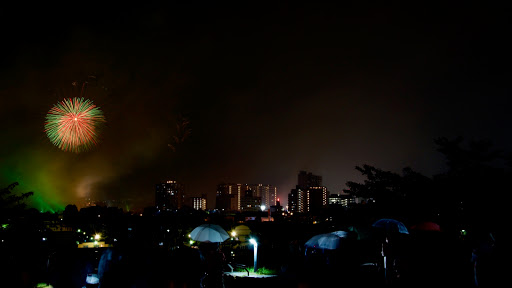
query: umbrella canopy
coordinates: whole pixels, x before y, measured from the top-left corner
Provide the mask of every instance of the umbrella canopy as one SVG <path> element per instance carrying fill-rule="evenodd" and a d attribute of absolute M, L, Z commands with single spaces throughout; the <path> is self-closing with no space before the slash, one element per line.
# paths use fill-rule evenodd
<path fill-rule="evenodd" d="M 319 234 L 312 237 L 305 243 L 306 248 L 307 247 L 325 249 L 332 250 L 336 249 L 340 246 L 341 238 L 346 238 L 347 236 L 347 232 L 343 231 L 335 231 L 335 232 Z"/>
<path fill-rule="evenodd" d="M 431 231 L 440 232 L 441 230 L 440 226 L 436 223 L 429 221 L 424 221 L 411 226 L 410 228 L 411 230 L 424 231 Z"/>
<path fill-rule="evenodd" d="M 401 222 L 397 220 L 388 218 L 384 218 L 378 220 L 372 224 L 372 227 L 374 227 L 382 229 L 387 233 L 394 233 L 409 234 L 409 232 L 405 225 Z"/>
<path fill-rule="evenodd" d="M 202 224 L 192 230 L 189 237 L 193 240 L 201 242 L 222 242 L 229 238 L 228 234 L 221 226 L 214 224 Z"/>
<path fill-rule="evenodd" d="M 233 230 L 236 234 L 235 236 L 239 238 L 237 239 L 243 242 L 247 241 L 247 243 L 249 238 L 250 238 L 251 231 L 249 227 L 245 225 L 237 225 Z"/>
<path fill-rule="evenodd" d="M 237 236 L 249 236 L 251 232 L 250 228 L 248 226 L 244 225 L 238 225 L 233 229 Z"/>
<path fill-rule="evenodd" d="M 344 231 L 335 231 L 330 233 L 333 234 L 341 238 L 347 238 L 348 236 L 348 232 Z"/>

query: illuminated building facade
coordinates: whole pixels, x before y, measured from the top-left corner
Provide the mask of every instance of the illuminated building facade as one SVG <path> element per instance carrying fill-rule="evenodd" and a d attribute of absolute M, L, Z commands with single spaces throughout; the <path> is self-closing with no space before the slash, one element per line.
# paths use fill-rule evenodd
<path fill-rule="evenodd" d="M 288 206 L 287 210 L 290 212 L 298 212 L 298 197 L 299 189 L 295 188 L 296 189 L 292 189 L 288 195 Z"/>
<path fill-rule="evenodd" d="M 156 185 L 155 196 L 155 205 L 157 209 L 162 211 L 175 210 L 182 208 L 184 201 L 185 197 L 183 187 L 181 184 L 173 180 L 171 180 L 164 183 L 160 183 Z"/>
<path fill-rule="evenodd" d="M 192 205 L 195 210 L 201 210 L 205 211 L 207 206 L 206 207 L 207 201 L 206 196 L 204 195 L 201 197 L 192 197 Z"/>
<path fill-rule="evenodd" d="M 240 211 L 240 203 L 242 195 L 242 190 L 243 184 L 223 183 L 218 185 L 217 184 L 216 201 L 216 206 L 215 204 L 216 209 L 223 211 Z"/>
<path fill-rule="evenodd" d="M 339 205 L 345 207 L 347 207 L 353 204 L 355 204 L 355 200 L 350 194 L 346 193 L 342 193 L 338 194 L 331 194 L 328 198 L 328 205 Z"/>
<path fill-rule="evenodd" d="M 277 187 L 272 185 L 260 184 L 245 184 L 223 183 L 217 186 L 216 201 L 216 209 L 224 211 L 243 211 L 248 209 L 247 205 L 255 206 L 254 199 L 259 199 L 258 207 L 264 205 L 267 207 L 275 206 L 277 197 Z M 248 194 L 247 194 L 248 190 L 252 191 Z"/>
<path fill-rule="evenodd" d="M 302 213 L 309 212 L 316 213 L 328 204 L 328 192 L 326 187 L 322 186 L 322 177 L 320 176 L 314 175 L 305 171 L 300 171 L 298 175 L 298 184 L 295 189 L 292 189 L 288 196 L 288 210 L 291 212 L 297 212 Z"/>
<path fill-rule="evenodd" d="M 257 184 L 254 184 L 250 185 L 244 185 L 246 186 L 246 190 L 249 189 L 253 191 L 253 195 L 256 197 L 260 197 L 261 199 L 261 205 L 265 205 L 267 208 L 276 205 L 277 193 L 277 187 L 271 185 Z"/>
<path fill-rule="evenodd" d="M 307 211 L 310 212 L 315 213 L 320 211 L 323 207 L 327 205 L 328 201 L 328 192 L 326 187 L 322 186 L 316 186 L 312 187 L 309 187 L 306 192 L 307 201 L 306 206 L 307 204 Z"/>
<path fill-rule="evenodd" d="M 261 204 L 262 202 L 261 197 L 255 196 L 254 190 L 248 189 L 246 190 L 245 190 L 243 195 L 241 198 L 241 207 L 240 211 L 244 212 L 253 211 L 251 212 L 257 211 L 261 211 Z"/>

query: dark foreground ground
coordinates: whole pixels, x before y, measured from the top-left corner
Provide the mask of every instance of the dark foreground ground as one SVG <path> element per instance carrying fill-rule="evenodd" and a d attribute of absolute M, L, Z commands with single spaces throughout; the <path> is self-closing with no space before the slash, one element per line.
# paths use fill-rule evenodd
<path fill-rule="evenodd" d="M 102 278 L 101 287 L 200 287 L 201 277 L 204 276 L 205 266 L 200 257 L 198 249 L 183 246 L 172 251 L 161 249 L 145 249 L 134 247 L 128 249 L 106 248 L 89 248 L 85 249 L 71 248 L 54 250 L 46 260 L 34 251 L 16 251 L 16 257 L 4 254 L 2 273 L 2 287 L 35 287 L 36 283 L 48 281 L 56 288 L 86 288 L 86 276 L 91 273 L 97 274 Z M 446 285 L 452 287 L 474 287 L 471 257 L 466 248 L 456 243 L 445 242 L 434 245 L 430 242 L 417 243 L 415 248 L 405 249 L 398 265 L 400 272 L 386 283 L 382 269 L 372 265 L 360 265 L 366 260 L 376 263 L 382 260 L 367 251 L 367 258 L 360 258 L 362 246 L 351 251 L 341 251 L 326 258 L 327 253 L 318 252 L 313 253 L 289 254 L 271 259 L 267 256 L 267 264 L 273 261 L 277 277 L 267 278 L 233 277 L 224 275 L 224 287 L 325 287 L 334 285 L 338 287 L 433 287 L 437 285 Z M 499 280 L 500 271 L 498 262 L 492 262 L 486 272 L 488 276 L 479 287 L 493 287 Z"/>
<path fill-rule="evenodd" d="M 281 226 L 273 225 L 274 229 L 258 235 L 260 243 L 258 252 L 259 266 L 270 268 L 276 272 L 277 278 L 247 278 L 224 276 L 224 286 L 228 288 L 235 287 L 325 287 L 334 285 L 338 287 L 432 287 L 440 285 L 455 287 L 474 287 L 472 252 L 477 246 L 463 239 L 443 234 L 411 234 L 406 238 L 394 243 L 391 256 L 395 257 L 396 272 L 389 272 L 390 277 L 385 281 L 381 248 L 373 238 L 343 242 L 340 249 L 334 251 L 305 249 L 304 242 L 322 229 L 309 231 L 299 227 L 287 230 Z M 178 287 L 199 287 L 208 265 L 201 259 L 199 250 L 182 245 L 171 248 L 162 246 L 156 247 L 135 241 L 111 248 L 84 248 L 53 246 L 38 246 L 20 242 L 21 236 L 15 246 L 0 245 L 1 267 L 0 271 L 1 287 L 32 287 L 41 282 L 50 282 L 54 288 L 84 288 L 88 274 L 95 274 L 101 277 L 101 288 L 117 287 L 157 288 Z M 499 240 L 499 236 L 493 249 L 480 249 L 479 287 L 496 287 L 510 273 L 506 270 L 508 242 Z M 221 247 L 226 256 L 226 262 L 252 265 L 253 251 L 251 247 L 242 249 L 227 245 Z M 225 262 L 220 270 L 229 271 Z M 366 263 L 371 263 L 379 265 L 362 265 Z"/>

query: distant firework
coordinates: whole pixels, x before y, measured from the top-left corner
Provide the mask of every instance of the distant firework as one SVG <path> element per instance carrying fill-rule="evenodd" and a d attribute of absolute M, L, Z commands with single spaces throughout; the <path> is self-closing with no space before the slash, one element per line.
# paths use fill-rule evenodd
<path fill-rule="evenodd" d="M 54 145 L 63 150 L 78 153 L 83 152 L 88 150 L 97 144 L 99 126 L 106 121 L 101 110 L 90 100 L 82 98 L 68 98 L 56 104 L 46 115 L 45 130 L 46 134 Z"/>

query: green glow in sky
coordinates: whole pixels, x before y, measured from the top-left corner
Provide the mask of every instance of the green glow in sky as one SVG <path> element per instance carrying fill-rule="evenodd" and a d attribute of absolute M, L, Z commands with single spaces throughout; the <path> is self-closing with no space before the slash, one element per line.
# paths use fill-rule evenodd
<path fill-rule="evenodd" d="M 67 204 L 63 192 L 63 181 L 58 179 L 58 174 L 54 173 L 55 163 L 48 161 L 43 156 L 39 155 L 35 152 L 19 153 L 18 155 L 6 159 L 0 168 L 0 185 L 4 187 L 16 181 L 20 184 L 14 188 L 13 193 L 18 194 L 34 191 L 34 195 L 29 197 L 25 202 L 28 208 L 34 208 L 43 212 L 56 212 L 64 210 Z"/>

